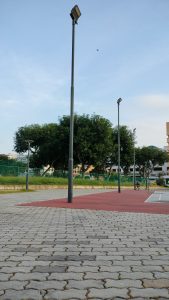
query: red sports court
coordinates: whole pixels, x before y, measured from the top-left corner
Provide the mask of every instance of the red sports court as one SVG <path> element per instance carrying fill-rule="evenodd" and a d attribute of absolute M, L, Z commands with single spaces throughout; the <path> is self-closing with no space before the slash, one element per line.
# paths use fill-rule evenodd
<path fill-rule="evenodd" d="M 28 203 L 19 204 L 19 206 L 30 206 L 41 207 L 62 208 L 78 209 L 99 210 L 111 211 L 126 212 L 146 213 L 165 214 L 169 214 L 169 193 L 165 193 L 165 202 L 162 198 L 153 200 L 153 194 L 145 190 L 136 191 L 134 190 L 122 190 L 120 194 L 116 191 L 106 192 L 79 196 L 75 196 L 72 203 L 67 203 L 67 198 L 49 200 L 43 201 L 39 201 Z M 147 199 L 150 199 L 151 202 L 146 202 Z"/>

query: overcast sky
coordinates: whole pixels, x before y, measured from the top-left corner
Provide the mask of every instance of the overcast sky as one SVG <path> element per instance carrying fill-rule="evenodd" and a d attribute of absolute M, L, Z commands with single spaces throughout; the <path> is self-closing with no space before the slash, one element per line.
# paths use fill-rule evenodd
<path fill-rule="evenodd" d="M 77 3 L 80 8 L 82 15 L 76 28 L 75 75 L 75 112 L 79 114 L 98 114 L 107 118 L 112 122 L 113 126 L 117 126 L 117 100 L 120 96 L 123 100 L 120 106 L 120 123 L 127 126 L 132 130 L 136 128 L 137 146 L 150 145 L 161 147 L 166 146 L 166 129 L 165 124 L 169 119 L 169 0 L 79 0 L 75 1 L 71 0 L 0 0 L 0 153 L 8 153 L 13 151 L 14 145 L 13 141 L 15 133 L 19 127 L 36 123 L 40 124 L 57 122 L 59 116 L 70 114 L 70 79 L 71 57 L 71 35 L 72 31 L 70 13 L 72 7 Z"/>

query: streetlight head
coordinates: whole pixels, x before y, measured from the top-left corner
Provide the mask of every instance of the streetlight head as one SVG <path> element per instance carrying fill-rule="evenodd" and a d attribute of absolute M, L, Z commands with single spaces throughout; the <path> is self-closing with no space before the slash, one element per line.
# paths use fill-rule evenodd
<path fill-rule="evenodd" d="M 117 102 L 119 105 L 122 100 L 120 97 L 117 101 Z"/>
<path fill-rule="evenodd" d="M 74 20 L 76 23 L 77 21 L 81 15 L 81 13 L 79 8 L 76 4 L 72 9 L 70 15 L 73 21 Z"/>

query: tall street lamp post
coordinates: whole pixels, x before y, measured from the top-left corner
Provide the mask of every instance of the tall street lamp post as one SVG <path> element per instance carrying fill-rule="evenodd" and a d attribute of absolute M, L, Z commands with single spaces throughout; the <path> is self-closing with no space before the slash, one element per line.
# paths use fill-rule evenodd
<path fill-rule="evenodd" d="M 68 203 L 72 203 L 73 193 L 73 144 L 74 124 L 74 60 L 75 32 L 75 26 L 77 23 L 77 21 L 81 15 L 81 13 L 79 8 L 76 4 L 72 9 L 70 15 L 72 19 L 72 54 L 71 73 L 71 90 L 70 109 L 70 125 L 69 144 L 69 153 L 68 172 Z"/>
<path fill-rule="evenodd" d="M 122 100 L 120 97 L 117 101 L 118 107 L 118 190 L 119 194 L 121 192 L 120 181 L 120 132 L 119 117 L 119 109 L 120 103 Z"/>
<path fill-rule="evenodd" d="M 135 191 L 136 189 L 136 183 L 135 168 L 135 136 L 136 128 L 134 128 L 133 131 L 133 185 Z"/>
<path fill-rule="evenodd" d="M 26 140 L 24 141 L 28 143 L 28 150 L 27 165 L 26 180 L 26 190 L 28 193 L 29 187 L 29 167 L 30 153 L 30 144 L 34 141 L 32 140 Z"/>

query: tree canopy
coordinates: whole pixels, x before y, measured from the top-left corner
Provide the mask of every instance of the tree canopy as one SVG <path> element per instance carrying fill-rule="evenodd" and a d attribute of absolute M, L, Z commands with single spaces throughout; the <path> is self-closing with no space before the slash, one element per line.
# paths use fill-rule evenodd
<path fill-rule="evenodd" d="M 111 122 L 105 118 L 94 114 L 90 116 L 85 114 L 81 115 L 74 114 L 74 148 L 73 152 L 74 156 L 74 166 L 81 164 L 82 168 L 82 172 L 86 170 L 88 166 L 93 165 L 96 172 L 103 172 L 108 166 L 111 170 L 112 165 L 118 165 L 118 128 L 112 126 Z M 33 167 L 40 168 L 47 165 L 56 169 L 68 170 L 69 144 L 69 136 L 70 116 L 64 116 L 59 119 L 58 124 L 54 123 L 40 125 L 36 124 L 20 127 L 15 134 L 14 141 L 14 148 L 17 153 L 25 153 L 28 149 L 28 144 L 27 140 L 32 140 L 31 145 L 31 153 L 30 166 Z M 154 146 L 148 146 L 150 147 L 136 148 L 136 164 L 139 168 L 141 174 L 144 176 L 151 166 L 155 166 L 157 164 L 162 164 L 169 159 L 166 152 Z M 133 132 L 126 126 L 120 126 L 121 162 L 121 167 L 126 175 L 129 171 L 129 167 L 133 165 L 134 145 L 134 139 Z"/>
<path fill-rule="evenodd" d="M 134 143 L 132 131 L 127 128 L 127 126 L 120 126 L 120 154 L 121 152 L 120 159 L 120 164 L 124 172 L 124 174 L 126 174 L 130 171 L 129 170 L 130 167 L 133 163 Z M 118 127 L 115 127 L 113 131 L 113 143 L 114 147 L 112 148 L 111 163 L 115 165 L 118 165 Z"/>
<path fill-rule="evenodd" d="M 40 125 L 36 124 L 19 128 L 15 135 L 14 141 L 15 145 L 14 147 L 16 152 L 27 152 L 28 146 L 26 140 L 30 139 L 32 140 L 31 147 L 32 157 L 31 162 L 32 166 L 39 167 L 46 165 L 52 166 L 55 168 L 60 168 L 67 169 L 69 144 L 69 132 L 70 116 L 64 116 L 59 119 L 59 124 L 48 124 Z M 92 115 L 91 117 L 88 115 L 74 115 L 74 165 L 81 164 L 83 172 L 87 166 L 92 164 L 99 169 L 103 169 L 107 160 L 110 155 L 112 147 L 112 126 L 109 120 L 97 115 Z"/>
<path fill-rule="evenodd" d="M 157 164 L 161 165 L 168 161 L 169 159 L 169 157 L 166 151 L 154 146 L 147 146 L 149 147 L 136 148 L 136 165 L 138 166 L 140 174 L 144 177 L 149 176 L 150 173 Z"/>

